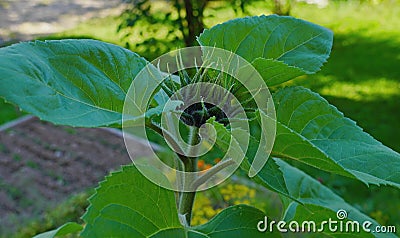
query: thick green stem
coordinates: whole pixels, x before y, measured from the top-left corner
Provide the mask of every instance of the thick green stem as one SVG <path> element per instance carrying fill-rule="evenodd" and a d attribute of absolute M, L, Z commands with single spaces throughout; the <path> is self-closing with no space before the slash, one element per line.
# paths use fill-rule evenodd
<path fill-rule="evenodd" d="M 195 198 L 196 193 L 195 191 L 193 192 L 181 192 L 180 194 L 179 207 L 179 213 L 182 218 L 184 218 L 184 221 L 186 226 L 190 226 L 193 206 Z M 191 157 L 185 157 L 181 155 L 179 156 L 182 161 L 184 165 L 185 172 L 193 172 L 197 171 L 197 158 Z M 193 146 L 194 145 L 198 144 L 199 140 L 198 135 L 198 128 L 195 127 L 191 127 L 191 130 L 189 134 L 189 144 Z M 183 183 L 191 183 L 191 181 L 183 181 Z"/>
<path fill-rule="evenodd" d="M 190 226 L 192 213 L 193 206 L 195 198 L 196 192 L 181 192 L 180 196 L 179 207 L 179 214 L 184 217 L 185 222 L 186 224 L 184 225 Z M 188 172 L 193 172 L 195 171 L 197 166 L 196 164 L 196 160 L 194 159 L 189 158 L 186 160 L 186 164 L 184 161 L 185 171 Z"/>

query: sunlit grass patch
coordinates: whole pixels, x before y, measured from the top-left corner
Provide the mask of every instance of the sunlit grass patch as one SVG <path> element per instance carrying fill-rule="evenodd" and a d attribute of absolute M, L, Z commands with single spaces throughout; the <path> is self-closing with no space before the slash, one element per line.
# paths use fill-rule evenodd
<path fill-rule="evenodd" d="M 400 83 L 393 80 L 389 80 L 385 78 L 379 78 L 381 79 L 371 80 L 356 83 L 352 82 L 341 82 L 335 81 L 329 84 L 329 86 L 323 87 L 319 90 L 321 94 L 329 96 L 338 97 L 342 97 L 359 101 L 373 101 L 377 99 L 389 99 L 396 96 L 400 98 Z"/>

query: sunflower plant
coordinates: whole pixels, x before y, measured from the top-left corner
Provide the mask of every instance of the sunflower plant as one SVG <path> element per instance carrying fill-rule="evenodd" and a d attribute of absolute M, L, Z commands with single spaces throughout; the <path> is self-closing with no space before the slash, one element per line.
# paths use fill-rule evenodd
<path fill-rule="evenodd" d="M 318 72 L 327 59 L 331 51 L 333 36 L 331 31 L 322 27 L 296 18 L 270 15 L 234 19 L 205 30 L 197 38 L 200 52 L 190 69 L 184 69 L 186 62 L 183 54 L 174 54 L 178 67 L 174 70 L 159 64 L 152 64 L 135 53 L 118 46 L 94 40 L 81 39 L 23 42 L 0 49 L 0 95 L 23 110 L 55 124 L 83 127 L 106 127 L 129 128 L 142 124 L 146 133 L 165 139 L 162 161 L 174 172 L 185 175 L 190 174 L 191 181 L 165 173 L 146 158 L 134 158 L 133 163 L 106 177 L 89 200 L 90 205 L 83 217 L 84 224 L 68 223 L 57 229 L 36 237 L 53 237 L 74 233 L 84 237 L 262 237 L 269 235 L 281 237 L 280 227 L 260 229 L 260 225 L 268 216 L 268 211 L 262 211 L 248 204 L 238 204 L 225 208 L 203 225 L 191 226 L 193 203 L 200 188 L 211 181 L 218 183 L 218 174 L 226 168 L 239 168 L 255 182 L 280 195 L 284 210 L 282 222 L 296 221 L 298 225 L 311 219 L 319 228 L 329 218 L 346 219 L 341 221 L 370 222 L 369 230 L 360 230 L 361 237 L 395 237 L 393 233 L 371 233 L 379 224 L 345 201 L 333 191 L 294 165 L 301 163 L 330 173 L 355 179 L 369 185 L 387 185 L 400 188 L 400 155 L 373 138 L 319 95 L 302 86 L 280 87 L 280 85 L 298 76 Z M 220 70 L 235 68 L 235 56 L 246 62 L 245 67 L 240 67 L 239 73 L 251 86 L 247 87 L 232 74 Z M 207 61 L 218 48 L 227 53 L 229 64 Z M 208 148 L 211 154 L 197 154 L 175 143 L 178 135 L 189 148 Z M 257 90 L 266 84 L 272 93 L 262 108 L 257 101 L 257 96 L 270 92 Z M 335 232 L 322 228 L 319 232 L 332 236 L 354 237 L 353 233 Z M 205 89 L 192 86 L 199 83 L 215 85 Z M 180 184 L 184 189 L 169 188 L 170 182 Z M 237 122 L 246 122 L 247 128 L 235 127 Z M 209 68 L 212 63 L 223 65 L 221 69 Z M 348 212 L 345 217 L 336 215 L 339 210 Z M 210 95 L 217 100 L 213 103 L 206 101 Z M 264 109 L 274 109 L 272 114 L 264 113 Z M 186 103 L 197 96 L 198 102 Z M 248 74 L 247 68 L 251 68 L 255 74 Z M 171 118 L 175 118 L 175 124 L 169 124 Z M 256 76 L 262 80 L 254 84 Z M 186 184 L 191 184 L 191 189 L 187 189 Z M 154 74 L 162 77 L 153 79 Z M 232 159 L 237 155 L 241 160 Z M 173 133 L 178 128 L 180 133 Z"/>

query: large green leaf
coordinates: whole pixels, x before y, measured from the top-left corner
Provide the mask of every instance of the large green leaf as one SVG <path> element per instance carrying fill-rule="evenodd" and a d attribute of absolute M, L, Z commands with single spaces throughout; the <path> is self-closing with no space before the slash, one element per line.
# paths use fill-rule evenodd
<path fill-rule="evenodd" d="M 229 21 L 215 26 L 210 29 L 204 31 L 198 38 L 200 45 L 206 46 L 217 47 L 234 52 L 253 64 L 263 77 L 268 85 L 275 85 L 291 79 L 302 74 L 309 74 L 314 73 L 319 70 L 328 57 L 332 46 L 333 36 L 332 32 L 322 27 L 302 20 L 284 16 L 271 15 L 267 16 L 248 17 Z"/>
<path fill-rule="evenodd" d="M 347 219 L 354 221 L 358 221 L 361 225 L 366 221 L 370 221 L 372 224 L 370 228 L 372 231 L 379 224 L 374 220 L 347 203 L 340 197 L 316 180 L 303 172 L 279 159 L 273 159 L 279 166 L 287 183 L 286 183 L 289 193 L 296 201 L 291 200 L 286 205 L 285 221 L 296 221 L 300 223 L 304 221 L 313 221 L 317 224 L 321 224 L 322 221 L 326 221 L 330 218 L 335 221 L 339 221 L 336 214 L 337 210 L 345 210 L 347 213 Z M 357 237 L 358 233 L 330 232 L 327 226 L 325 226 L 324 233 L 334 237 Z M 363 237 L 397 237 L 392 234 L 375 233 L 371 234 L 361 233 Z"/>
<path fill-rule="evenodd" d="M 82 236 L 87 237 L 103 237 L 104 234 L 114 234 L 113 236 L 119 237 L 125 234 L 131 234 L 137 237 L 147 237 L 162 230 L 182 227 L 177 216 L 174 193 L 154 184 L 141 174 L 133 165 L 123 167 L 122 171 L 114 173 L 101 183 L 94 196 L 90 198 L 90 205 L 83 218 L 86 223 Z"/>
<path fill-rule="evenodd" d="M 272 155 L 282 158 L 296 158 L 303 162 L 324 170 L 340 174 L 340 167 L 344 169 L 353 176 L 367 184 L 386 184 L 400 187 L 400 154 L 383 145 L 365 132 L 352 121 L 344 116 L 335 107 L 330 105 L 325 99 L 307 89 L 300 87 L 289 87 L 281 90 L 273 95 L 276 109 L 278 123 L 276 139 Z M 332 165 L 333 160 L 336 165 Z"/>
<path fill-rule="evenodd" d="M 121 125 L 121 114 L 126 93 L 132 81 L 138 73 L 147 63 L 145 59 L 130 51 L 118 46 L 93 40 L 61 40 L 40 42 L 42 41 L 20 43 L 0 49 L 0 95 L 8 101 L 16 104 L 23 110 L 54 123 L 75 126 L 94 127 L 112 125 Z"/>
<path fill-rule="evenodd" d="M 284 158 L 296 160 L 301 162 L 332 173 L 339 174 L 345 176 L 354 178 L 354 175 L 347 171 L 339 164 L 331 158 L 322 150 L 317 147 L 311 142 L 294 131 L 290 128 L 278 121 L 275 141 L 272 153 L 272 155 L 280 158 Z"/>
<path fill-rule="evenodd" d="M 233 206 L 224 210 L 206 224 L 195 227 L 183 227 L 179 222 L 174 193 L 151 182 L 145 177 L 132 165 L 123 167 L 122 171 L 116 172 L 107 177 L 105 181 L 101 183 L 94 196 L 90 198 L 90 205 L 83 218 L 86 223 L 84 230 L 81 234 L 84 237 L 151 237 L 155 238 L 166 237 L 189 237 L 193 238 L 200 237 L 216 238 L 221 237 L 263 237 L 263 235 L 257 231 L 257 223 L 265 217 L 264 213 L 252 207 L 244 205 Z"/>
<path fill-rule="evenodd" d="M 340 209 L 344 209 L 348 212 L 350 221 L 359 221 L 361 225 L 365 221 L 372 221 L 371 229 L 380 224 L 363 214 L 355 208 L 348 204 L 341 198 L 329 189 L 316 180 L 299 170 L 291 166 L 279 159 L 271 159 L 271 157 L 263 168 L 252 180 L 266 187 L 283 195 L 288 198 L 288 207 L 285 218 L 288 220 L 294 220 L 301 223 L 305 220 L 314 221 L 317 225 L 330 218 L 336 218 L 336 212 Z M 223 150 L 230 144 L 228 142 L 230 133 L 224 126 L 210 120 L 208 122 L 212 122 L 218 134 L 218 139 L 215 144 Z M 242 164 L 242 169 L 248 172 L 252 159 L 251 154 L 248 153 Z M 351 233 L 347 234 L 343 233 L 333 234 L 326 228 L 323 232 L 330 236 L 351 237 L 356 237 L 357 234 Z M 251 140 L 249 150 L 252 151 L 257 145 L 257 140 L 250 136 Z M 302 155 L 309 153 L 308 150 L 315 148 L 306 146 L 306 152 L 298 152 Z M 377 237 L 392 237 L 389 233 L 387 236 L 379 234 L 373 234 Z M 365 233 L 361 233 L 362 237 L 367 237 L 372 235 Z"/>

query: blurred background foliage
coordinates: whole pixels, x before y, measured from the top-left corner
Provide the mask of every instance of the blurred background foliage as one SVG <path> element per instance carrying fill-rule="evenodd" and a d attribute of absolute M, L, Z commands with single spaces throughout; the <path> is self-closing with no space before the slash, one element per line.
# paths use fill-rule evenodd
<path fill-rule="evenodd" d="M 257 2 L 268 3 L 268 9 L 272 8 L 272 12 L 281 15 L 289 15 L 291 7 L 291 0 L 285 0 L 262 1 L 258 0 L 227 0 L 223 1 L 207 0 L 172 0 L 155 3 L 155 1 L 147 0 L 126 0 L 127 6 L 126 10 L 121 15 L 122 21 L 118 28 L 118 32 L 125 32 L 124 38 L 132 35 L 132 30 L 136 27 L 143 24 L 148 25 L 148 28 L 139 31 L 139 36 L 148 36 L 146 42 L 136 43 L 136 47 L 142 44 L 164 43 L 167 41 L 181 41 L 186 47 L 196 45 L 196 38 L 204 29 L 206 19 L 214 15 L 209 12 L 215 11 L 221 8 L 231 8 L 236 16 L 242 16 L 249 13 L 247 10 L 248 6 L 252 6 Z M 155 46 L 157 47 L 162 49 L 160 44 Z M 126 42 L 126 46 L 129 47 L 129 42 Z M 176 47 L 175 43 L 172 47 Z"/>
<path fill-rule="evenodd" d="M 205 28 L 210 27 L 215 24 L 218 18 L 226 20 L 247 15 L 252 15 L 248 9 L 255 6 L 255 4 L 261 4 L 264 9 L 271 9 L 272 13 L 283 15 L 289 15 L 291 7 L 291 0 L 275 0 L 271 1 L 251 0 L 225 0 L 221 1 L 211 0 L 176 0 L 162 1 L 140 0 L 126 0 L 127 7 L 121 15 L 121 22 L 118 26 L 117 31 L 123 35 L 122 39 L 126 40 L 134 34 L 138 35 L 144 39 L 143 41 L 137 41 L 133 47 L 147 46 L 148 53 L 152 58 L 158 56 L 179 46 L 192 46 L 197 45 L 196 38 Z M 125 43 L 125 47 L 132 48 L 128 39 Z M 229 15 L 221 10 L 230 11 Z M 144 24 L 147 28 L 141 28 Z"/>
<path fill-rule="evenodd" d="M 354 120 L 366 131 L 386 145 L 395 150 L 400 151 L 400 19 L 400 0 L 305 0 L 301 1 L 287 0 L 249 0 L 219 1 L 211 0 L 189 1 L 177 0 L 161 1 L 125 0 L 125 9 L 120 15 L 90 20 L 72 29 L 43 38 L 46 39 L 77 38 L 92 38 L 120 45 L 138 53 L 146 58 L 151 60 L 172 49 L 196 44 L 195 36 L 204 29 L 236 17 L 274 13 L 287 14 L 319 24 L 332 30 L 335 35 L 331 57 L 319 73 L 313 75 L 302 76 L 279 87 L 291 85 L 303 85 L 319 93 L 348 117 Z M 299 164 L 295 164 L 320 180 L 325 185 L 333 189 L 348 202 L 385 225 L 398 225 L 400 221 L 400 192 L 390 187 L 368 187 L 356 181 L 322 172 Z M 249 203 L 265 211 L 273 217 L 279 218 L 281 210 L 279 197 L 252 184 L 244 184 L 238 173 L 227 183 L 203 193 L 199 193 L 195 204 L 194 219 L 195 224 L 203 223 L 225 207 L 237 203 Z M 0 100 L 0 123 L 8 122 L 22 114 L 13 106 Z M 32 222 L 31 229 L 41 231 L 45 223 L 47 229 L 60 225 L 41 221 Z M 87 204 L 81 199 L 75 200 L 77 204 L 83 207 Z M 206 170 L 208 162 L 212 165 L 212 161 L 203 161 L 203 166 Z M 58 221 L 53 215 L 45 215 L 51 220 Z M 66 220 L 71 219 L 69 215 L 62 216 Z M 72 206 L 68 203 L 60 206 Z M 191 12 L 186 9 L 191 5 Z M 27 233 L 29 227 L 22 231 Z M 272 92 L 278 88 L 271 88 Z"/>

